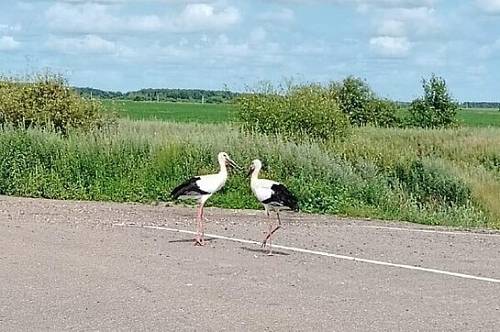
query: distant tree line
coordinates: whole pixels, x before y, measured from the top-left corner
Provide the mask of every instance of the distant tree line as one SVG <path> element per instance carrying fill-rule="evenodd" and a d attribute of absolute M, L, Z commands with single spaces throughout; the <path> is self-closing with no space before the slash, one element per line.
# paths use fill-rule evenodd
<path fill-rule="evenodd" d="M 463 102 L 459 103 L 459 107 L 461 108 L 472 109 L 492 109 L 494 108 L 499 109 L 500 107 L 500 102 L 482 102 L 466 101 L 468 102 Z M 395 101 L 395 102 L 398 106 L 403 108 L 407 108 L 411 106 L 411 102 L 403 101 Z"/>
<path fill-rule="evenodd" d="M 242 94 L 225 90 L 182 89 L 144 89 L 122 93 L 118 91 L 108 91 L 87 87 L 84 88 L 77 87 L 73 88 L 83 97 L 89 99 L 91 97 L 97 99 L 114 99 L 140 101 L 156 101 L 185 102 L 228 103 Z M 463 108 L 500 108 L 500 102 L 479 102 L 470 101 L 460 103 L 459 106 Z M 406 108 L 411 106 L 411 102 L 405 101 L 395 101 L 394 103 L 399 107 Z M 347 80 L 346 83 L 361 83 L 351 80 Z"/>
<path fill-rule="evenodd" d="M 230 101 L 240 94 L 231 91 L 215 90 L 189 89 L 143 89 L 136 91 L 124 92 L 107 91 L 91 88 L 80 88 L 76 87 L 75 89 L 83 98 L 108 99 L 114 99 L 140 101 L 158 101 L 181 102 L 225 103 Z"/>
<path fill-rule="evenodd" d="M 461 107 L 466 108 L 500 108 L 500 102 L 463 102 L 462 104 L 461 102 Z"/>

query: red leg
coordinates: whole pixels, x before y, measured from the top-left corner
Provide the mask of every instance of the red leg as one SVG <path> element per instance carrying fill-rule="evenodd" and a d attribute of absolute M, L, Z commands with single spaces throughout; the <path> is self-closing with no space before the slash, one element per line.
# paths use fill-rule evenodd
<path fill-rule="evenodd" d="M 268 228 L 268 231 L 261 245 L 261 247 L 265 248 L 266 245 L 270 235 L 271 231 L 272 224 L 270 220 L 270 216 L 269 212 L 266 207 L 266 211 Z"/>
<path fill-rule="evenodd" d="M 279 229 L 281 228 L 281 221 L 279 216 L 279 212 L 277 212 L 278 225 L 273 229 L 271 231 L 271 226 L 268 234 L 265 240 L 263 241 L 267 241 L 268 238 L 270 240 L 268 240 L 270 248 L 268 255 L 272 256 L 272 248 L 271 243 L 272 239 L 271 239 L 273 234 Z"/>
<path fill-rule="evenodd" d="M 277 213 L 278 221 L 278 225 L 273 229 L 271 228 L 272 224 L 270 224 L 269 232 L 268 233 L 266 237 L 263 242 L 263 245 L 265 245 L 265 244 L 276 231 L 281 228 L 281 222 L 278 211 Z"/>
<path fill-rule="evenodd" d="M 204 245 L 204 213 L 204 204 L 202 204 L 201 207 L 200 221 L 201 225 L 201 245 Z"/>
<path fill-rule="evenodd" d="M 197 222 L 196 235 L 194 245 L 203 245 L 202 242 L 200 234 L 201 230 L 202 211 L 202 205 L 200 205 L 199 209 L 198 207 L 197 218 Z"/>
<path fill-rule="evenodd" d="M 269 233 L 268 237 L 269 237 L 268 241 L 269 245 L 269 251 L 267 255 L 270 256 L 274 255 L 272 253 L 272 233 L 275 232 L 271 230 L 272 228 L 272 224 L 270 224 Z"/>

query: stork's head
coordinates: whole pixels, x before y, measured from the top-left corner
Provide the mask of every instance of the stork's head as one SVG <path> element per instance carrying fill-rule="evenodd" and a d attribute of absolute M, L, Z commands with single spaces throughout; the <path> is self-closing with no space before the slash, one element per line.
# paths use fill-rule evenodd
<path fill-rule="evenodd" d="M 229 156 L 226 152 L 220 152 L 218 155 L 218 160 L 221 165 L 223 164 L 230 167 L 239 169 L 240 168 Z"/>
<path fill-rule="evenodd" d="M 248 176 L 249 176 L 256 170 L 260 171 L 260 170 L 262 167 L 262 162 L 260 160 L 256 159 L 254 160 L 253 160 L 248 171 Z"/>

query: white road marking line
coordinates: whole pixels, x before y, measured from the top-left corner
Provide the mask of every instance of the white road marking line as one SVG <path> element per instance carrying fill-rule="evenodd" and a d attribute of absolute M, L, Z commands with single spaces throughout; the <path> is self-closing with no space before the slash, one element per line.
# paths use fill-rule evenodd
<path fill-rule="evenodd" d="M 342 255 L 319 251 L 279 245 L 272 245 L 273 248 L 281 249 L 296 252 L 304 253 L 336 258 L 355 262 L 359 262 L 383 266 L 393 267 L 411 270 L 427 272 L 431 273 L 451 276 L 461 278 L 496 283 L 500 283 L 500 279 L 496 279 L 487 277 L 483 277 L 460 273 L 453 272 L 431 268 L 427 268 L 410 265 L 393 263 Z M 161 226 L 144 225 L 144 226 L 119 223 L 121 224 L 113 224 L 113 226 L 130 227 L 152 229 L 162 230 L 179 233 L 195 235 L 197 232 Z M 206 233 L 205 236 L 208 237 L 240 243 L 261 245 L 261 242 L 230 237 Z"/>
<path fill-rule="evenodd" d="M 457 235 L 480 236 L 489 236 L 500 237 L 500 233 L 485 233 L 461 231 L 446 231 L 442 230 L 420 229 L 416 229 L 399 227 L 387 226 L 382 226 L 360 225 L 353 224 L 348 226 L 349 227 L 367 228 L 378 229 L 384 229 L 402 231 L 414 232 L 431 233 L 443 234 L 452 235 Z"/>

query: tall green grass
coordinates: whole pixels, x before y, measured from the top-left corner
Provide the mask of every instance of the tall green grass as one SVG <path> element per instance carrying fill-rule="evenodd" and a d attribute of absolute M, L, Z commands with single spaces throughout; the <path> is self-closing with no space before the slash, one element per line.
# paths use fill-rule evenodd
<path fill-rule="evenodd" d="M 149 202 L 159 200 L 168 201 L 171 189 L 181 181 L 193 175 L 216 172 L 216 152 L 227 151 L 240 165 L 248 165 L 254 158 L 260 158 L 265 164 L 263 175 L 283 182 L 296 193 L 303 211 L 336 214 L 348 216 L 406 220 L 419 223 L 473 227 L 479 226 L 500 228 L 500 210 L 498 206 L 500 191 L 500 130 L 492 128 L 480 129 L 416 130 L 360 128 L 355 130 L 349 141 L 330 143 L 303 142 L 293 143 L 274 136 L 247 134 L 230 125 L 222 124 L 183 124 L 159 122 L 137 122 L 122 120 L 114 130 L 89 133 L 69 132 L 66 138 L 50 132 L 36 129 L 20 130 L 5 128 L 0 136 L 0 194 L 50 198 Z M 249 182 L 242 172 L 233 174 L 222 193 L 215 195 L 209 202 L 215 206 L 235 208 L 259 208 L 249 189 Z"/>

